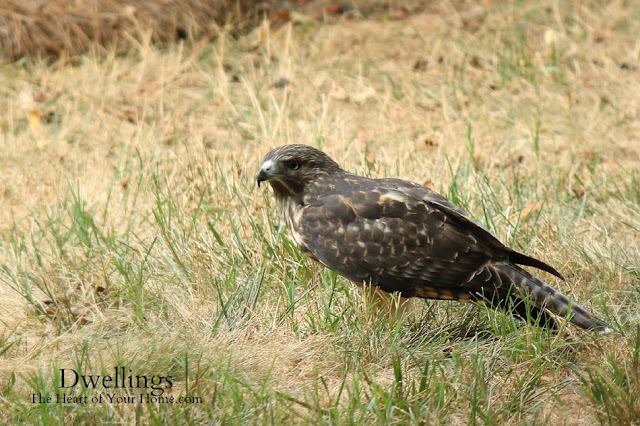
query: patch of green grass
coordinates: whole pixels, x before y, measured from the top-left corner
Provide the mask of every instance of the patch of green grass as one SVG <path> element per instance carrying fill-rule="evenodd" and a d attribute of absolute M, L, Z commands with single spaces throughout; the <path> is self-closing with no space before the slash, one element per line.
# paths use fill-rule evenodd
<path fill-rule="evenodd" d="M 365 19 L 270 29 L 267 25 L 238 40 L 225 36 L 199 46 L 174 46 L 162 51 L 144 43 L 126 56 L 87 57 L 75 65 L 63 61 L 51 67 L 29 60 L 1 68 L 0 149 L 0 423 L 299 424 L 530 424 L 592 422 L 631 424 L 638 421 L 638 313 L 640 306 L 640 246 L 637 102 L 638 76 L 619 65 L 633 49 L 638 28 L 636 6 L 583 4 L 578 10 L 550 2 L 497 4 L 477 13 L 471 6 L 441 5 L 405 20 Z M 268 149 L 284 143 L 309 143 L 324 150 L 350 171 L 374 177 L 399 177 L 432 184 L 507 244 L 557 267 L 568 278 L 565 283 L 543 274 L 544 279 L 608 321 L 621 332 L 606 336 L 592 335 L 563 322 L 557 332 L 548 331 L 480 305 L 420 300 L 391 314 L 365 291 L 307 258 L 291 241 L 269 188 L 256 188 L 255 173 Z M 183 403 L 31 403 L 31 393 L 55 397 L 61 390 L 60 368 L 108 376 L 116 366 L 126 366 L 138 375 L 172 376 L 171 396 L 191 398 Z M 74 396 L 95 396 L 105 391 L 74 389 Z M 271 84 L 282 77 L 291 82 L 281 89 Z"/>

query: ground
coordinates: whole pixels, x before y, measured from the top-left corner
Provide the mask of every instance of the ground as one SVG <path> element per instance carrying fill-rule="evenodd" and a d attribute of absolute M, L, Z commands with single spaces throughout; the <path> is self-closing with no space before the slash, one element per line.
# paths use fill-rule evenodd
<path fill-rule="evenodd" d="M 477 423 L 628 424 L 640 422 L 640 286 L 640 6 L 634 2 L 497 2 L 436 3 L 417 13 L 391 13 L 373 17 L 338 17 L 323 23 L 295 15 L 288 24 L 264 25 L 239 39 L 230 36 L 188 45 L 157 47 L 143 40 L 127 55 L 97 53 L 49 64 L 31 59 L 0 66 L 0 304 L 0 422 L 61 423 L 250 423 L 388 424 Z M 477 306 L 457 303 L 417 301 L 406 318 L 378 314 L 359 288 L 304 258 L 287 236 L 269 188 L 257 189 L 254 179 L 266 151 L 286 143 L 309 143 L 326 151 L 347 170 L 374 177 L 400 177 L 429 185 L 454 201 L 510 245 L 555 266 L 568 278 L 564 283 L 544 273 L 543 278 L 607 320 L 619 332 L 599 336 L 568 325 L 552 333 Z M 117 388 L 83 386 L 89 376 L 113 376 L 119 367 L 134 381 Z M 61 388 L 61 369 L 78 374 L 78 386 Z M 146 399 L 157 377 L 164 377 L 162 398 Z M 136 386 L 136 376 L 147 376 L 147 386 Z"/>

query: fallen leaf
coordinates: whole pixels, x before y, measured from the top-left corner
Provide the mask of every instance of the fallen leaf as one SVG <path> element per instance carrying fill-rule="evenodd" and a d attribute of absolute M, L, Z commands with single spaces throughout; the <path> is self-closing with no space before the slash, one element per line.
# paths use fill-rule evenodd
<path fill-rule="evenodd" d="M 573 186 L 572 190 L 574 194 L 577 198 L 582 198 L 584 197 L 586 192 L 585 188 L 578 186 L 574 187 Z"/>
<path fill-rule="evenodd" d="M 42 311 L 43 312 L 49 315 L 55 315 L 57 309 L 54 302 L 50 300 L 46 300 L 44 301 L 37 301 L 39 302 L 39 306 Z"/>
<path fill-rule="evenodd" d="M 432 180 L 429 179 L 424 182 L 423 181 L 423 186 L 431 190 L 435 190 L 435 188 Z"/>
<path fill-rule="evenodd" d="M 121 111 L 117 113 L 118 117 L 133 124 L 137 122 L 138 121 L 141 114 L 140 110 L 137 108 L 133 106 L 128 106 Z"/>
<path fill-rule="evenodd" d="M 36 133 L 38 130 L 41 123 L 41 116 L 40 112 L 36 109 L 34 108 L 33 108 L 26 110 L 28 117 L 29 126 L 32 132 Z"/>
<path fill-rule="evenodd" d="M 537 201 L 535 202 L 530 203 L 523 208 L 518 215 L 519 220 L 524 220 L 530 216 L 531 214 L 539 212 L 543 203 Z"/>
<path fill-rule="evenodd" d="M 482 69 L 483 67 L 482 63 L 478 56 L 473 56 L 471 59 L 470 63 L 473 67 L 478 69 Z"/>
<path fill-rule="evenodd" d="M 327 6 L 323 8 L 323 11 L 324 15 L 331 16 L 339 16 L 353 10 L 352 6 L 348 4 L 344 4 L 342 5 L 337 5 Z"/>
<path fill-rule="evenodd" d="M 343 101 L 348 99 L 348 94 L 346 90 L 343 87 L 339 86 L 333 86 L 329 94 L 334 99 Z"/>
<path fill-rule="evenodd" d="M 337 6 L 327 6 L 323 8 L 323 12 L 325 15 L 332 16 L 337 16 L 341 14 L 342 13 L 341 8 L 342 7 L 335 5 Z"/>
<path fill-rule="evenodd" d="M 42 114 L 41 118 L 42 122 L 46 123 L 50 123 L 54 121 L 55 120 L 57 115 L 55 111 L 54 110 L 50 110 Z"/>
<path fill-rule="evenodd" d="M 375 158 L 373 154 L 371 153 L 367 153 L 365 157 L 365 161 L 366 161 L 368 167 L 371 168 L 374 166 L 375 162 Z"/>
<path fill-rule="evenodd" d="M 425 58 L 418 58 L 414 63 L 412 67 L 413 71 L 425 71 L 428 65 L 428 60 Z"/>
<path fill-rule="evenodd" d="M 271 20 L 272 22 L 280 24 L 285 23 L 291 20 L 291 13 L 288 9 L 284 8 L 282 8 L 277 11 L 271 15 Z"/>
<path fill-rule="evenodd" d="M 409 13 L 408 12 L 404 7 L 400 6 L 393 9 L 391 13 L 391 17 L 394 19 L 399 20 L 403 20 L 408 18 L 409 17 Z"/>
<path fill-rule="evenodd" d="M 271 88 L 281 89 L 285 87 L 290 84 L 290 80 L 285 77 L 281 77 L 270 85 Z"/>
<path fill-rule="evenodd" d="M 606 40 L 611 39 L 615 37 L 615 33 L 613 31 L 605 30 L 596 30 L 595 33 L 594 41 L 597 43 L 601 43 L 605 41 Z"/>
<path fill-rule="evenodd" d="M 254 51 L 256 50 L 262 45 L 266 38 L 266 34 L 265 25 L 261 25 L 255 32 L 255 37 L 254 41 L 250 44 L 249 49 L 250 51 Z M 268 22 L 267 25 L 268 27 Z"/>
<path fill-rule="evenodd" d="M 417 138 L 417 142 L 421 145 L 428 147 L 436 147 L 439 145 L 438 141 L 425 132 L 424 134 L 420 134 Z"/>
<path fill-rule="evenodd" d="M 508 158 L 502 165 L 503 168 L 512 167 L 513 167 L 517 166 L 523 162 L 525 156 L 517 154 L 519 155 L 514 155 Z"/>
<path fill-rule="evenodd" d="M 620 68 L 623 70 L 629 71 L 633 71 L 637 70 L 637 66 L 633 64 L 626 62 L 624 62 L 620 64 Z"/>

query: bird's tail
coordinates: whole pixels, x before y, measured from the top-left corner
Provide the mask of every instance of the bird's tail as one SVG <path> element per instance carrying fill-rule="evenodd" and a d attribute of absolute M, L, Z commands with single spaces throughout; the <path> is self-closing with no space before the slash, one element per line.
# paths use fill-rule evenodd
<path fill-rule="evenodd" d="M 509 307 L 519 316 L 527 319 L 527 307 L 522 303 L 522 299 L 528 299 L 532 305 L 529 310 L 529 316 L 533 317 L 538 316 L 539 320 L 553 325 L 554 321 L 544 312 L 547 311 L 565 318 L 569 317 L 570 322 L 584 329 L 592 329 L 601 332 L 608 332 L 612 329 L 603 321 L 596 317 L 580 305 L 572 301 L 566 296 L 540 279 L 514 264 L 489 265 L 493 276 L 500 279 L 502 289 L 511 287 L 510 291 L 513 295 L 506 294 Z M 514 301 L 514 297 L 521 300 Z"/>

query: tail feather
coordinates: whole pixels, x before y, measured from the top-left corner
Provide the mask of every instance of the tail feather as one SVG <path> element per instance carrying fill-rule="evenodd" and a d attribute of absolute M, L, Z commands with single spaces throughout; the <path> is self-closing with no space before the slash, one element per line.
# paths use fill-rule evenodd
<path fill-rule="evenodd" d="M 509 264 L 498 265 L 491 266 L 500 277 L 502 282 L 512 283 L 517 297 L 521 299 L 525 297 L 529 297 L 533 306 L 539 310 L 547 310 L 552 313 L 565 318 L 569 316 L 570 322 L 584 329 L 593 329 L 602 332 L 612 331 L 607 324 L 593 315 L 587 310 L 578 304 L 572 301 L 565 295 L 535 276 L 523 269 L 515 265 Z"/>
<path fill-rule="evenodd" d="M 494 309 L 511 313 L 516 317 L 524 321 L 549 329 L 554 330 L 558 329 L 557 321 L 549 313 L 543 309 L 527 303 L 515 295 L 513 291 L 500 291 L 487 294 L 487 291 L 483 291 L 483 293 L 476 296 L 475 300 L 485 304 Z"/>
<path fill-rule="evenodd" d="M 562 274 L 550 265 L 537 259 L 516 251 L 510 250 L 508 253 L 510 261 L 516 264 L 523 265 L 531 266 L 545 271 L 551 274 L 556 276 L 564 281 L 565 279 Z"/>

